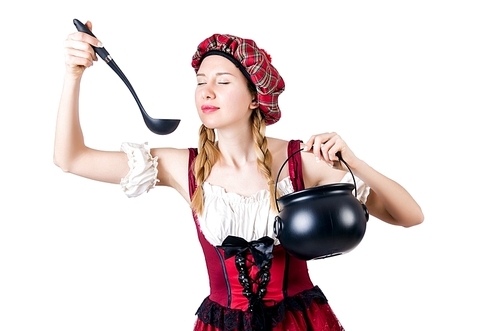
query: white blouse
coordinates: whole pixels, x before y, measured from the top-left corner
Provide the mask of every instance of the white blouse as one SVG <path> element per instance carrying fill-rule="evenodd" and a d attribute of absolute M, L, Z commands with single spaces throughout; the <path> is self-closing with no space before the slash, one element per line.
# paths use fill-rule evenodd
<path fill-rule="evenodd" d="M 248 241 L 256 240 L 262 237 L 267 236 L 275 239 L 275 244 L 279 243 L 274 233 L 274 222 L 276 214 L 270 207 L 271 199 L 269 190 L 261 190 L 250 196 L 244 196 L 231 192 L 226 192 L 224 188 L 205 182 L 203 186 L 204 192 L 204 210 L 202 215 L 198 215 L 199 225 L 208 242 L 215 246 L 221 245 L 224 239 L 229 235 L 241 237 Z M 130 171 L 121 182 L 122 189 L 128 197 L 136 197 L 153 188 L 158 181 L 157 176 L 157 157 L 152 157 L 146 144 L 140 144 L 122 143 L 122 151 L 126 152 L 129 158 Z M 366 202 L 370 189 L 363 181 L 356 177 L 357 197 L 362 203 Z M 286 177 L 276 184 L 280 196 L 294 192 L 290 177 Z M 353 183 L 352 175 L 348 171 L 340 182 Z"/>
<path fill-rule="evenodd" d="M 230 235 L 241 237 L 248 241 L 256 240 L 264 236 L 268 236 L 274 239 L 277 245 L 279 242 L 274 233 L 274 222 L 277 215 L 270 207 L 271 201 L 275 201 L 274 197 L 271 199 L 269 190 L 262 190 L 250 196 L 242 196 L 238 194 L 230 192 L 226 192 L 224 188 L 210 184 L 206 182 L 203 184 L 205 201 L 203 214 L 198 216 L 200 228 L 209 243 L 215 246 L 221 245 L 225 238 Z M 278 182 L 277 188 L 280 195 L 288 194 L 293 192 L 293 187 L 290 177 L 287 177 Z M 369 192 L 369 188 L 360 179 L 356 178 L 358 199 L 365 204 Z M 352 183 L 353 181 L 351 174 L 347 173 L 340 182 Z"/>

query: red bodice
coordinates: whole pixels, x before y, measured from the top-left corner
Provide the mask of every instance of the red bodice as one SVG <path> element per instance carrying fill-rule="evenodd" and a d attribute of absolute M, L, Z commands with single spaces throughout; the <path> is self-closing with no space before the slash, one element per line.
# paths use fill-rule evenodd
<path fill-rule="evenodd" d="M 197 313 L 199 319 L 196 324 L 195 330 L 288 330 L 303 330 L 306 325 L 308 330 L 344 330 L 331 310 L 321 290 L 313 285 L 309 276 L 306 261 L 295 258 L 287 253 L 281 245 L 271 246 L 272 257 L 266 267 L 259 266 L 250 249 L 244 250 L 241 254 L 230 257 L 226 257 L 223 247 L 215 246 L 208 242 L 201 230 L 196 213 L 192 212 L 195 221 L 199 240 L 205 257 L 210 287 L 210 295 L 204 300 Z M 289 159 L 289 173 L 295 191 L 304 188 L 300 158 L 300 153 L 296 156 Z M 288 155 L 300 148 L 300 141 L 290 141 L 288 148 Z M 196 186 L 194 175 L 190 170 L 189 176 L 190 196 L 194 193 Z M 196 149 L 190 149 L 189 170 L 192 166 L 197 153 Z M 247 280 L 250 285 L 251 294 L 246 293 L 243 285 Z M 299 311 L 299 317 L 287 318 L 290 314 L 294 314 Z M 260 288 L 264 288 L 264 295 L 258 296 Z M 314 318 L 305 318 L 309 314 L 316 314 Z M 265 267 L 267 274 L 262 277 L 262 271 Z M 261 286 L 265 277 L 265 286 Z M 325 326 L 320 328 L 315 325 Z"/>

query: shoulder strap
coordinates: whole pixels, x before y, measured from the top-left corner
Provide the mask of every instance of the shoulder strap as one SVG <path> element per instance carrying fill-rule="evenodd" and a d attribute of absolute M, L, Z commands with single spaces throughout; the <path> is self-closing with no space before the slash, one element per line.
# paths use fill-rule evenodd
<path fill-rule="evenodd" d="M 290 178 L 294 189 L 294 191 L 303 190 L 304 186 L 302 170 L 301 153 L 295 153 L 292 157 L 291 155 L 296 152 L 300 149 L 301 140 L 290 140 L 288 144 L 288 155 L 289 159 L 288 161 Z"/>
<path fill-rule="evenodd" d="M 197 155 L 197 149 L 195 148 L 189 148 L 189 153 L 188 172 L 188 176 L 189 190 L 190 198 L 191 198 L 195 191 L 197 186 L 194 174 L 194 162 Z"/>

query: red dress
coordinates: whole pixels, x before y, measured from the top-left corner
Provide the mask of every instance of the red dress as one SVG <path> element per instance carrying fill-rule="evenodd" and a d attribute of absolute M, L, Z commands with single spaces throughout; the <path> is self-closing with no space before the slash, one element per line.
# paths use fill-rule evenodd
<path fill-rule="evenodd" d="M 249 243 L 242 238 L 229 236 L 219 247 L 209 243 L 201 231 L 196 213 L 192 212 L 197 227 L 198 237 L 205 257 L 210 287 L 210 294 L 202 303 L 196 313 L 198 317 L 194 327 L 194 331 L 252 331 L 256 330 L 269 331 L 344 331 L 321 290 L 310 281 L 306 261 L 292 257 L 279 245 L 273 245 L 274 240 L 268 237 L 264 237 Z M 290 177 L 295 191 L 303 188 L 300 153 L 288 160 Z M 196 186 L 194 175 L 190 170 L 189 178 L 190 194 L 194 193 Z M 299 141 L 294 140 L 289 143 L 288 154 L 299 148 Z M 193 147 L 190 151 L 189 165 L 191 170 L 197 151 Z"/>

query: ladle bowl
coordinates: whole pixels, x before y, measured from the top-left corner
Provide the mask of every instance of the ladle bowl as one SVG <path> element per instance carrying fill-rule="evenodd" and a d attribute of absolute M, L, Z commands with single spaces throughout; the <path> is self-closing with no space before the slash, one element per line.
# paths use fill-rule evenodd
<path fill-rule="evenodd" d="M 139 107 L 144 121 L 149 130 L 154 133 L 160 135 L 164 135 L 169 134 L 176 130 L 180 122 L 180 119 L 163 119 L 153 118 L 146 112 L 130 82 L 104 47 L 96 47 L 92 46 L 94 50 L 113 70 L 121 79 L 129 89 Z M 96 36 L 87 28 L 87 26 L 77 19 L 74 19 L 73 22 L 78 31 L 86 33 L 94 37 Z"/>

